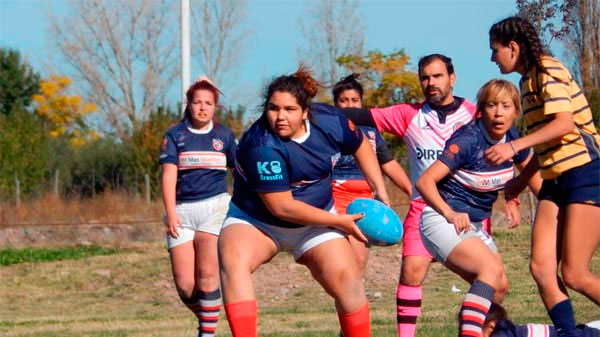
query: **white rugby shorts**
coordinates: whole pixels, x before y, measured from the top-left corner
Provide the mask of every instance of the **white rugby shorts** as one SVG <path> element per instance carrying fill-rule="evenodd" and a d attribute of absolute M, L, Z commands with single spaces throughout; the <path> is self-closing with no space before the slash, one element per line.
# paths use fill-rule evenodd
<path fill-rule="evenodd" d="M 464 240 L 471 237 L 478 237 L 489 247 L 492 252 L 498 252 L 497 248 L 492 238 L 484 229 L 483 222 L 472 222 L 470 230 L 462 233 L 458 235 L 453 224 L 448 222 L 445 218 L 429 206 L 426 206 L 421 214 L 420 229 L 421 238 L 424 245 L 431 255 L 437 260 L 441 262 L 445 262 L 448 256 L 457 245 Z"/>
<path fill-rule="evenodd" d="M 304 226 L 296 228 L 287 228 L 271 225 L 260 221 L 254 218 L 230 202 L 229 209 L 225 220 L 223 224 L 223 228 L 235 224 L 243 224 L 255 227 L 268 235 L 273 240 L 277 247 L 278 252 L 283 251 L 291 252 L 296 261 L 305 253 L 318 245 L 327 241 L 339 238 L 345 238 L 346 234 L 342 231 L 330 227 Z M 333 207 L 330 212 L 335 214 Z"/>
<path fill-rule="evenodd" d="M 168 249 L 193 240 L 196 232 L 205 232 L 215 235 L 219 235 L 224 219 L 226 215 L 231 197 L 228 193 L 223 193 L 209 198 L 191 202 L 181 202 L 176 204 L 176 212 L 183 224 L 178 229 L 179 238 L 174 238 L 167 234 L 166 237 Z M 167 219 L 165 214 L 162 220 L 166 224 Z"/>

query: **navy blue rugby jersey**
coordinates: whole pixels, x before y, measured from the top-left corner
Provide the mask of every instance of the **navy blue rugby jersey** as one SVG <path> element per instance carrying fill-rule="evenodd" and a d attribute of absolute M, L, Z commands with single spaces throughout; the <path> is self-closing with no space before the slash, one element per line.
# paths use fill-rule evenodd
<path fill-rule="evenodd" d="M 363 136 L 359 129 L 336 108 L 325 104 L 313 104 L 310 109 L 311 120 L 306 122 L 308 132 L 300 139 L 280 139 L 270 128 L 265 114 L 245 132 L 238 146 L 232 202 L 243 211 L 260 221 L 280 227 L 295 228 L 301 225 L 281 220 L 270 213 L 258 193 L 291 191 L 295 199 L 324 210 L 328 210 L 333 206 L 332 189 L 332 168 L 340 156 L 354 153 L 361 144 Z"/>
<path fill-rule="evenodd" d="M 169 163 L 177 165 L 178 171 L 176 189 L 176 201 L 192 201 L 205 199 L 228 191 L 225 179 L 228 167 L 233 168 L 236 149 L 236 140 L 232 131 L 223 125 L 215 123 L 207 130 L 199 130 L 193 129 L 191 123 L 186 119 L 167 130 L 160 151 L 159 164 Z"/>
<path fill-rule="evenodd" d="M 481 119 L 464 126 L 456 131 L 446 142 L 444 150 L 438 159 L 450 168 L 451 173 L 437 184 L 441 195 L 454 211 L 468 213 L 471 221 L 481 221 L 490 217 L 493 204 L 498 196 L 498 190 L 503 189 L 506 182 L 514 177 L 514 163 L 523 163 L 529 155 L 529 150 L 520 151 L 512 160 L 507 161 L 500 165 L 490 165 L 485 158 L 484 151 L 498 143 L 508 142 L 519 138 L 519 133 L 514 127 L 510 128 L 502 140 L 496 141 L 489 136 Z"/>
<path fill-rule="evenodd" d="M 389 149 L 386 142 L 376 128 L 368 126 L 358 126 L 365 136 L 366 135 L 376 154 L 379 164 L 382 165 L 394 159 L 393 155 Z M 345 155 L 338 160 L 333 171 L 333 179 L 338 180 L 366 180 L 354 158 L 352 155 Z"/>

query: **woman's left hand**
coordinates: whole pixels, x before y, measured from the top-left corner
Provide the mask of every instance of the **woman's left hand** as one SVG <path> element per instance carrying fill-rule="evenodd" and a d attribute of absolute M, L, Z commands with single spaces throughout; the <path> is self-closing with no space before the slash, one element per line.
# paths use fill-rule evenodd
<path fill-rule="evenodd" d="M 513 150 L 510 143 L 504 143 L 500 144 L 497 144 L 489 148 L 485 151 L 486 159 L 490 162 L 494 164 L 499 165 L 510 159 L 516 155 Z"/>
<path fill-rule="evenodd" d="M 510 200 L 506 202 L 505 209 L 506 218 L 509 220 L 508 227 L 510 229 L 517 227 L 519 225 L 520 217 L 520 212 L 517 204 L 514 200 Z"/>

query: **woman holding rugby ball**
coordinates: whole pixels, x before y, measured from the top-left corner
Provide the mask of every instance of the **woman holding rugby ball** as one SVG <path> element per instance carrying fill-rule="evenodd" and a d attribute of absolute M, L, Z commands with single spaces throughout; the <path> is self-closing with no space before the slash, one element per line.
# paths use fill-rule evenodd
<path fill-rule="evenodd" d="M 508 282 L 499 253 L 491 237 L 483 228 L 482 221 L 490 217 L 493 204 L 497 198 L 499 190 L 504 188 L 504 184 L 514 176 L 513 162 L 507 162 L 502 165 L 492 165 L 485 160 L 484 151 L 495 144 L 504 143 L 510 144 L 519 137 L 518 132 L 511 125 L 520 112 L 520 99 L 518 90 L 509 82 L 502 80 L 492 80 L 485 84 L 478 92 L 477 110 L 481 117 L 457 130 L 447 141 L 443 153 L 423 174 L 416 182 L 416 187 L 428 205 L 423 211 L 420 225 L 421 237 L 426 248 L 435 258 L 472 285 L 463 302 L 459 317 L 459 336 L 479 336 L 488 310 L 492 302 L 500 303 L 508 291 Z M 518 199 L 507 200 L 506 212 L 510 228 L 517 226 L 519 220 Z M 514 165 L 522 171 L 531 157 L 527 150 L 512 154 Z M 531 181 L 531 187 L 536 192 L 540 177 Z"/>
<path fill-rule="evenodd" d="M 333 210 L 333 201 L 331 189 L 333 165 L 341 155 L 353 154 L 371 187 L 381 201 L 388 203 L 388 198 L 372 147 L 357 127 L 335 108 L 324 104 L 311 104 L 311 99 L 317 94 L 318 84 L 304 67 L 300 67 L 296 73 L 278 77 L 268 85 L 264 97 L 263 114 L 242 137 L 237 151 L 234 191 L 228 214 L 223 226 L 218 247 L 225 307 L 231 330 L 235 337 L 257 337 L 257 304 L 253 288 L 252 273 L 261 265 L 268 262 L 280 251 L 290 251 L 298 263 L 306 265 L 314 277 L 335 301 L 341 328 L 345 337 L 370 337 L 369 309 L 356 259 L 346 236 L 351 235 L 361 241 L 367 241 L 355 223 L 362 215 L 336 215 Z"/>

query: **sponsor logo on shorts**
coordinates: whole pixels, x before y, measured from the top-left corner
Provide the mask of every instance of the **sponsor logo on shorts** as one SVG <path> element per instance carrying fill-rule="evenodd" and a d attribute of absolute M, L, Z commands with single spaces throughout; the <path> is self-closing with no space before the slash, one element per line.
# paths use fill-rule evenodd
<path fill-rule="evenodd" d="M 214 139 L 213 137 L 212 141 L 212 145 L 213 147 L 216 151 L 220 151 L 222 150 L 224 145 L 223 141 L 219 139 Z"/>
<path fill-rule="evenodd" d="M 594 205 L 597 203 L 593 200 L 587 200 L 583 202 L 586 204 Z"/>
<path fill-rule="evenodd" d="M 264 181 L 268 181 L 283 180 L 283 176 L 280 174 L 282 170 L 281 167 L 281 163 L 278 161 L 273 161 L 267 162 L 257 161 L 257 167 L 260 180 Z"/>

